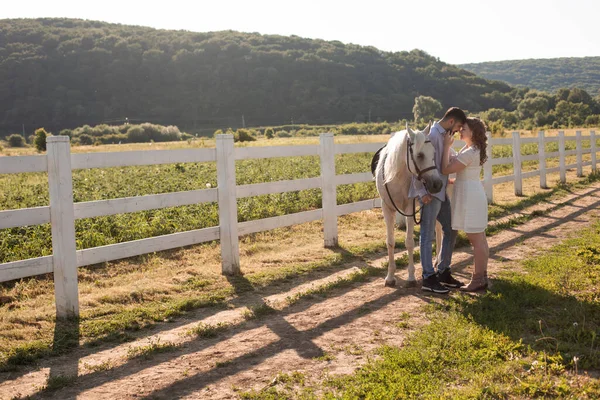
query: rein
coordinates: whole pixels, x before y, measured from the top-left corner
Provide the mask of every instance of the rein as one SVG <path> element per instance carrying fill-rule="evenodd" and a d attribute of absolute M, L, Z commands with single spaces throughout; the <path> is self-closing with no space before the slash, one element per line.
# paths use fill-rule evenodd
<path fill-rule="evenodd" d="M 408 138 L 406 161 L 409 172 L 425 185 L 425 179 L 423 178 L 423 174 L 431 170 L 436 169 L 435 165 L 422 170 L 418 166 L 414 158 L 413 148 L 412 147 L 414 143 L 411 142 L 410 138 Z M 406 217 L 412 217 L 414 221 L 415 225 L 420 225 L 421 219 L 417 220 L 417 213 L 422 209 L 422 205 L 417 211 L 416 206 L 416 198 L 413 198 L 413 214 L 406 214 L 399 209 L 396 205 L 390 193 L 386 182 L 384 185 L 389 198 L 396 211 L 402 215 Z M 412 160 L 416 173 L 411 170 L 410 163 L 411 159 Z M 385 180 L 385 171 L 383 168 L 382 172 L 384 175 L 384 182 Z M 431 143 L 431 140 L 427 140 L 423 143 Z M 386 161 L 384 159 L 382 162 Z"/>

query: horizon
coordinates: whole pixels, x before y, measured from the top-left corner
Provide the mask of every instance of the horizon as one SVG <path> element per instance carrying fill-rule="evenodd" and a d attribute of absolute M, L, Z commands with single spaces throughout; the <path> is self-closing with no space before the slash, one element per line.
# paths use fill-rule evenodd
<path fill-rule="evenodd" d="M 233 31 L 269 35 L 292 36 L 373 47 L 388 52 L 422 50 L 448 64 L 462 64 L 533 59 L 578 58 L 599 56 L 600 36 L 594 33 L 595 11 L 600 11 L 600 6 L 591 0 L 575 0 L 568 2 L 556 0 L 527 2 L 507 0 L 499 10 L 492 4 L 480 4 L 475 0 L 463 0 L 458 8 L 463 16 L 455 11 L 441 11 L 424 19 L 409 18 L 402 20 L 401 31 L 396 24 L 396 15 L 406 14 L 413 15 L 429 14 L 432 9 L 446 10 L 448 6 L 441 0 L 435 0 L 426 4 L 388 4 L 380 0 L 365 5 L 358 2 L 323 1 L 307 0 L 290 12 L 290 8 L 301 4 L 288 4 L 285 9 L 273 0 L 261 0 L 250 3 L 238 1 L 224 1 L 218 4 L 200 5 L 202 13 L 196 14 L 185 1 L 173 0 L 167 8 L 145 9 L 140 1 L 121 2 L 106 0 L 104 8 L 88 7 L 72 0 L 50 3 L 35 1 L 24 4 L 9 4 L 0 11 L 0 19 L 72 18 L 167 30 L 181 30 L 193 32 Z M 508 21 L 515 20 L 513 9 L 521 9 L 521 15 L 535 15 L 537 20 L 517 27 L 508 27 Z M 490 29 L 485 19 L 493 13 L 495 20 L 506 20 L 506 28 Z M 376 20 L 365 17 L 364 9 L 377 11 L 377 7 L 391 11 L 377 14 Z M 470 26 L 482 20 L 482 31 L 474 32 Z M 467 43 L 469 51 L 456 51 L 457 43 Z M 448 43 L 446 31 L 451 31 L 454 35 Z M 540 30 L 537 21 L 542 21 L 544 29 Z M 211 17 L 217 15 L 225 18 Z"/>

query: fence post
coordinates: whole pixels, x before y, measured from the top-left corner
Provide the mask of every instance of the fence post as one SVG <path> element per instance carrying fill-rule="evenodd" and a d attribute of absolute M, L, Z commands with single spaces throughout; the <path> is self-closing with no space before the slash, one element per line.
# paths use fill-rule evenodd
<path fill-rule="evenodd" d="M 49 188 L 53 259 L 53 271 L 55 287 L 56 314 L 58 318 L 79 317 L 79 312 L 77 267 L 74 212 L 70 144 L 68 136 L 51 136 L 46 139 L 47 147 L 48 178 Z"/>
<path fill-rule="evenodd" d="M 546 169 L 546 165 L 545 142 L 545 131 L 538 131 L 538 148 L 539 160 L 540 182 L 540 188 L 545 189 L 547 188 Z"/>
<path fill-rule="evenodd" d="M 559 131 L 559 159 L 560 179 L 561 183 L 566 183 L 566 166 L 565 143 L 565 138 L 564 131 Z"/>
<path fill-rule="evenodd" d="M 576 131 L 576 147 L 577 177 L 582 177 L 583 175 L 583 171 L 582 150 L 582 132 L 580 131 Z"/>
<path fill-rule="evenodd" d="M 519 132 L 512 132 L 513 140 L 513 162 L 514 184 L 515 196 L 520 196 L 523 194 L 522 187 L 522 174 L 521 167 L 522 169 L 521 156 L 521 143 L 520 136 Z"/>
<path fill-rule="evenodd" d="M 493 179 L 492 150 L 492 138 L 490 132 L 486 132 L 487 140 L 488 144 L 486 150 L 487 160 L 483 167 L 484 173 L 484 188 L 488 202 L 488 204 L 493 203 Z"/>
<path fill-rule="evenodd" d="M 592 166 L 591 165 L 592 170 L 592 173 L 596 173 L 597 170 L 596 165 L 596 150 L 597 152 L 596 146 L 596 142 L 595 131 L 590 131 L 591 151 L 591 160 Z"/>
<path fill-rule="evenodd" d="M 337 203 L 337 195 L 335 177 L 336 175 L 335 168 L 334 133 L 324 133 L 320 135 L 320 155 L 321 177 L 322 199 L 322 205 L 324 232 L 324 243 L 325 247 L 334 247 L 338 245 L 338 234 L 336 209 Z"/>
<path fill-rule="evenodd" d="M 218 192 L 219 220 L 221 253 L 222 257 L 222 273 L 226 275 L 233 275 L 240 273 L 239 256 L 239 249 L 237 217 L 236 178 L 235 172 L 234 141 L 233 135 L 229 134 L 216 135 L 217 176 Z"/>

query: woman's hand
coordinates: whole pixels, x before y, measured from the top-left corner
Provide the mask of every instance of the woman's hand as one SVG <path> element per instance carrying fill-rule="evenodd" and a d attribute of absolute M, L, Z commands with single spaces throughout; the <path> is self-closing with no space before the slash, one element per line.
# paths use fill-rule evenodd
<path fill-rule="evenodd" d="M 454 143 L 454 138 L 453 134 L 449 133 L 448 132 L 445 136 L 444 134 L 444 147 L 447 149 L 451 148 L 453 143 Z"/>

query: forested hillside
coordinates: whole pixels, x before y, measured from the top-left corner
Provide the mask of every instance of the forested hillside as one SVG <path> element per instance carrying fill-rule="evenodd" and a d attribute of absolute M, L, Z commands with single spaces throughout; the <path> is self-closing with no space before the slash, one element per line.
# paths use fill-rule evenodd
<path fill-rule="evenodd" d="M 600 94 L 600 57 L 586 57 L 580 58 L 533 59 L 478 63 L 474 64 L 464 64 L 459 66 L 480 76 L 490 79 L 501 80 L 513 85 L 525 86 L 544 91 L 554 92 L 561 88 L 572 88 L 576 87 L 584 89 L 593 96 Z"/>
<path fill-rule="evenodd" d="M 444 106 L 458 105 L 473 112 L 493 108 L 511 108 L 510 87 L 504 83 L 488 81 L 466 71 L 445 63 L 419 50 L 395 53 L 383 52 L 375 48 L 299 38 L 232 32 L 200 33 L 172 31 L 70 19 L 39 19 L 35 20 L 0 20 L 0 136 L 19 131 L 24 123 L 28 134 L 42 126 L 54 132 L 87 124 L 122 123 L 126 117 L 132 122 L 149 122 L 177 126 L 193 133 L 202 128 L 220 128 L 241 126 L 243 120 L 249 126 L 294 123 L 327 123 L 411 119 L 415 96 L 432 96 Z"/>

